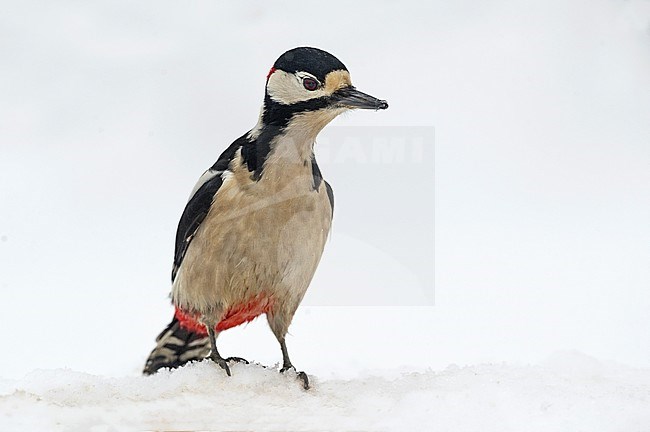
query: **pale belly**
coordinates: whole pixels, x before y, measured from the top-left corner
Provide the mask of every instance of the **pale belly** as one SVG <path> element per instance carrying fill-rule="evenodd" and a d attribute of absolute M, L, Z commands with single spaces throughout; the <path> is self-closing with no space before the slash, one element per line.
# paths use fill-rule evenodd
<path fill-rule="evenodd" d="M 331 209 L 323 182 L 317 192 L 299 183 L 287 185 L 282 190 L 271 192 L 263 189 L 264 184 L 247 184 L 228 178 L 217 194 L 215 203 L 198 230 L 189 247 L 173 285 L 172 296 L 176 307 L 195 316 L 203 323 L 218 326 L 220 330 L 245 322 L 262 313 L 286 315 L 289 321 L 301 301 L 319 263 L 331 224 Z"/>

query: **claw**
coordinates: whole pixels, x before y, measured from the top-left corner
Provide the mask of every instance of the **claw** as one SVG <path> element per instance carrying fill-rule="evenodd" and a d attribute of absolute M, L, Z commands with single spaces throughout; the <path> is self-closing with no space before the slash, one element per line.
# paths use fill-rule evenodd
<path fill-rule="evenodd" d="M 228 358 L 224 360 L 227 362 L 235 362 L 249 364 L 249 360 L 248 362 L 246 359 L 239 357 L 228 357 Z"/>
<path fill-rule="evenodd" d="M 301 380 L 302 380 L 303 388 L 306 390 L 310 389 L 309 380 L 306 373 L 303 371 L 297 373 L 297 378 Z"/>
<path fill-rule="evenodd" d="M 296 371 L 295 367 L 292 365 L 288 365 L 290 366 L 284 366 L 280 369 L 280 373 L 283 373 L 288 371 L 289 370 L 294 369 L 292 370 Z"/>
<path fill-rule="evenodd" d="M 297 373 L 296 374 L 298 379 L 302 381 L 302 385 L 305 390 L 307 390 L 310 388 L 309 384 L 309 380 L 307 374 L 303 371 L 298 372 L 293 365 L 287 365 L 289 366 L 285 366 L 279 371 L 282 373 L 292 370 Z"/>
<path fill-rule="evenodd" d="M 212 356 L 208 357 L 212 360 L 223 369 L 225 370 L 228 376 L 232 376 L 231 375 L 230 369 L 226 360 L 220 357 Z"/>

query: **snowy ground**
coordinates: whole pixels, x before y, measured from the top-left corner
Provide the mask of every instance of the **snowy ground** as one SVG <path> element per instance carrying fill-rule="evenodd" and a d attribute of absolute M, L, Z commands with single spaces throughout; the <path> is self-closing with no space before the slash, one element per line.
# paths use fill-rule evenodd
<path fill-rule="evenodd" d="M 294 379 L 257 365 L 233 365 L 233 377 L 227 379 L 218 367 L 210 363 L 194 364 L 173 372 L 163 372 L 151 377 L 132 377 L 110 378 L 66 370 L 39 370 L 18 381 L 0 382 L 0 430 L 68 430 L 91 431 L 134 430 L 223 430 L 298 431 L 349 430 L 446 431 L 525 431 L 529 432 L 576 431 L 647 431 L 650 426 L 650 371 L 603 364 L 591 358 L 574 353 L 557 354 L 541 366 L 516 366 L 505 364 L 487 364 L 465 367 L 450 366 L 441 371 L 403 372 L 383 372 L 381 377 L 367 374 L 351 380 L 320 380 L 312 376 L 313 388 L 305 392 Z"/>

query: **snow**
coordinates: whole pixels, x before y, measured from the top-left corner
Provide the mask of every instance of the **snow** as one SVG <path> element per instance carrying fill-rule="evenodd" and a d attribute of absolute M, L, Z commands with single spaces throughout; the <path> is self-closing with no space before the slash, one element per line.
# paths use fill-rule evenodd
<path fill-rule="evenodd" d="M 650 424 L 650 371 L 603 363 L 575 352 L 558 353 L 542 365 L 485 364 L 463 367 L 451 366 L 439 371 L 428 370 L 416 372 L 383 371 L 380 375 L 364 374 L 350 380 L 322 380 L 312 376 L 313 387 L 305 392 L 293 375 L 284 375 L 256 364 L 236 364 L 232 366 L 233 377 L 227 378 L 219 367 L 209 362 L 195 363 L 175 371 L 165 371 L 153 376 L 104 377 L 68 370 L 38 370 L 17 381 L 0 383 L 0 430 L 83 430 L 92 431 L 129 430 L 193 430 L 320 431 L 324 430 L 437 431 L 525 431 L 530 432 L 577 431 L 647 431 Z"/>

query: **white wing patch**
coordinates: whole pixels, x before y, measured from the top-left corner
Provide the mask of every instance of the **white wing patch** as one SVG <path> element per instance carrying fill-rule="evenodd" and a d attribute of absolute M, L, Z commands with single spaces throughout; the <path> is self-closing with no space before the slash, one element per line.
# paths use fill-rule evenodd
<path fill-rule="evenodd" d="M 222 174 L 224 171 L 218 171 L 210 169 L 204 172 L 198 180 L 191 192 L 189 197 L 188 202 L 193 198 L 196 193 L 204 184 L 212 179 L 218 175 Z"/>

